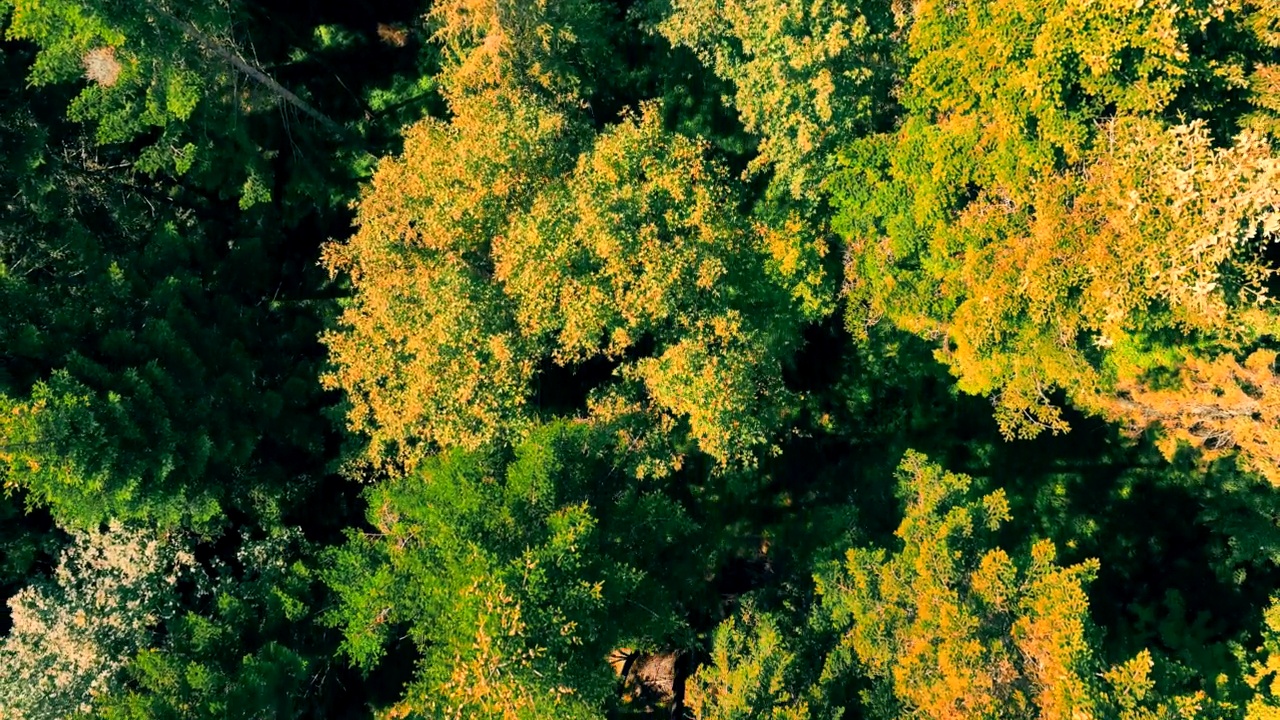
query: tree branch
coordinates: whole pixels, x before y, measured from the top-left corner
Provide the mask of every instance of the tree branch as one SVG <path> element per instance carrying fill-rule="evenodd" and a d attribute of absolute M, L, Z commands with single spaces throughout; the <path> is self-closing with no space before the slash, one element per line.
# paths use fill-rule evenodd
<path fill-rule="evenodd" d="M 167 22 L 177 28 L 211 54 L 227 62 L 241 72 L 268 89 L 278 97 L 302 113 L 315 120 L 335 135 L 346 136 L 346 129 L 286 88 L 262 71 L 245 60 L 236 52 L 217 40 L 205 34 L 192 24 L 175 16 L 152 2 L 148 2 L 149 6 Z"/>

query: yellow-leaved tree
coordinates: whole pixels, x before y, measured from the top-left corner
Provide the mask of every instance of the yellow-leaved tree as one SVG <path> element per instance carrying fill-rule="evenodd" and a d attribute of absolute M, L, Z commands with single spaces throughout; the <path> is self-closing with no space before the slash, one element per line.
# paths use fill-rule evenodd
<path fill-rule="evenodd" d="M 329 246 L 325 261 L 332 272 L 349 276 L 354 291 L 337 328 L 326 336 L 334 366 L 326 382 L 348 394 L 350 426 L 371 438 L 369 460 L 411 466 L 438 448 L 476 448 L 519 438 L 535 419 L 566 411 L 610 423 L 624 446 L 654 455 L 638 472 L 670 472 L 696 449 L 722 465 L 749 463 L 772 445 L 789 399 L 780 373 L 800 344 L 801 325 L 830 306 L 823 294 L 822 248 L 809 234 L 747 218 L 742 190 L 703 142 L 666 129 L 660 107 L 649 103 L 592 136 L 588 111 L 565 100 L 575 85 L 550 78 L 584 71 L 585 28 L 596 15 L 587 1 L 567 20 L 570 7 L 536 2 L 521 10 L 506 3 L 451 2 L 433 11 L 454 54 L 441 76 L 451 113 L 449 120 L 425 119 L 408 130 L 402 155 L 384 160 L 358 204 L 358 232 L 347 242 Z M 558 386 L 574 388 L 568 408 L 541 397 L 541 377 L 554 370 Z"/>
<path fill-rule="evenodd" d="M 1011 554 L 993 544 L 993 533 L 1010 518 L 1008 501 L 1000 490 L 974 498 L 969 477 L 946 472 L 919 453 L 910 452 L 899 467 L 899 494 L 906 502 L 905 515 L 895 534 L 901 546 L 893 549 L 851 549 L 843 564 L 818 576 L 818 591 L 824 612 L 842 632 L 834 658 L 848 651 L 874 683 L 863 698 L 871 717 L 887 719 L 903 717 L 955 720 L 1037 719 L 1042 720 L 1147 720 L 1201 717 L 1215 706 L 1204 694 L 1166 695 L 1160 691 L 1151 672 L 1155 661 L 1146 650 L 1124 663 L 1109 668 L 1100 656 L 1095 629 L 1090 624 L 1085 586 L 1099 569 L 1096 560 L 1060 567 L 1051 541 L 1036 541 L 1026 553 Z M 824 678 L 841 665 L 829 662 Z"/>
<path fill-rule="evenodd" d="M 899 129 L 849 145 L 847 171 L 837 180 L 838 225 L 847 239 L 846 274 L 850 328 L 859 334 L 881 319 L 940 343 L 938 353 L 966 392 L 991 396 L 1004 434 L 1025 437 L 1067 429 L 1055 397 L 1138 430 L 1163 426 L 1170 451 L 1183 439 L 1215 455 L 1238 447 L 1247 466 L 1279 480 L 1269 410 L 1278 317 L 1271 297 L 1275 268 L 1268 249 L 1280 230 L 1280 160 L 1265 133 L 1247 128 L 1233 139 L 1222 132 L 1244 125 L 1266 130 L 1267 95 L 1249 76 L 1270 71 L 1233 47 L 1263 48 L 1273 35 L 1270 9 L 1236 2 L 1195 2 L 1184 8 L 1104 2 L 999 3 L 975 0 L 961 3 L 918 3 L 902 18 L 911 62 L 903 92 L 904 116 Z M 1194 119 L 1211 101 L 1236 109 L 1233 121 Z"/>

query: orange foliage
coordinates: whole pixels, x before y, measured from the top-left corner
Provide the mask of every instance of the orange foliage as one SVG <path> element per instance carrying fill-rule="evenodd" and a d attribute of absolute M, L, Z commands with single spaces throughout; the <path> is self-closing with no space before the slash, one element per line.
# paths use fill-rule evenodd
<path fill-rule="evenodd" d="M 495 92 L 458 99 L 452 123 L 427 119 L 407 131 L 404 156 L 383 160 L 358 208 L 359 230 L 347 244 L 328 246 L 324 260 L 332 272 L 348 274 L 358 292 L 341 317 L 342 328 L 325 336 L 335 365 L 326 386 L 345 389 L 351 404 L 349 419 L 353 429 L 374 439 L 369 456 L 377 459 L 386 445 L 399 446 L 399 460 L 410 463 L 436 445 L 475 448 L 501 434 L 521 417 L 535 365 L 526 340 L 516 327 L 513 306 L 489 280 L 486 270 L 489 240 L 504 233 L 512 214 L 527 206 L 539 184 L 569 158 L 565 143 L 568 121 L 524 95 Z"/>
<path fill-rule="evenodd" d="M 1246 468 L 1259 473 L 1276 485 L 1280 485 L 1280 377 L 1276 372 L 1276 351 L 1260 350 L 1253 353 L 1242 363 L 1229 354 L 1210 360 L 1190 356 L 1180 370 L 1177 384 L 1166 387 L 1130 382 L 1120 386 L 1120 395 L 1106 401 L 1109 412 L 1140 429 L 1155 423 L 1165 431 L 1164 446 L 1170 456 L 1181 441 L 1202 449 L 1207 460 L 1238 449 Z"/>

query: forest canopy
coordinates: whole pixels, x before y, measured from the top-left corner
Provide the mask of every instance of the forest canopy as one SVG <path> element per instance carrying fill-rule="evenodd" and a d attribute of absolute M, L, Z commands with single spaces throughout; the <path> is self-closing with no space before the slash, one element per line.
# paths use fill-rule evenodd
<path fill-rule="evenodd" d="M 0 719 L 374 718 L 788 720 L 1273 720 L 1280 717 L 1280 7 L 1268 0 L 376 0 L 366 3 L 223 0 L 0 0 L 0 600 Z"/>

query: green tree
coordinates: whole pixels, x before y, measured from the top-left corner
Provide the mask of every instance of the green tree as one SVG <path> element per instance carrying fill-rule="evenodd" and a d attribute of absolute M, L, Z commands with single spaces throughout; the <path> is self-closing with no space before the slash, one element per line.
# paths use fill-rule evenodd
<path fill-rule="evenodd" d="M 797 654 L 795 647 L 799 641 L 774 614 L 758 611 L 748 600 L 737 613 L 717 626 L 712 637 L 709 661 L 692 677 L 686 690 L 685 703 L 696 718 L 726 720 L 806 720 L 820 718 L 839 718 L 844 709 L 828 707 L 821 687 L 806 683 L 804 679 L 814 669 L 802 667 L 806 658 Z"/>
<path fill-rule="evenodd" d="M 517 322 L 523 333 L 542 342 L 556 364 L 569 365 L 596 357 L 627 358 L 645 340 L 655 345 L 652 351 L 619 368 L 622 378 L 639 383 L 651 404 L 668 424 L 685 419 L 700 450 L 722 462 L 739 460 L 769 443 L 790 397 L 780 381 L 780 370 L 799 343 L 799 318 L 783 283 L 768 273 L 769 251 L 786 252 L 781 243 L 770 249 L 735 210 L 737 199 L 722 167 L 706 159 L 707 146 L 664 130 L 656 108 L 651 107 L 600 135 L 562 188 L 550 187 L 494 250 L 496 277 L 515 301 Z"/>
<path fill-rule="evenodd" d="M 605 656 L 615 648 L 660 648 L 681 634 L 670 566 L 664 561 L 688 531 L 688 520 L 663 494 L 638 488 L 602 454 L 600 433 L 584 423 L 557 423 L 540 429 L 518 447 L 509 465 L 483 454 L 454 451 L 424 462 L 417 473 L 381 483 L 369 492 L 369 520 L 375 532 L 350 531 L 347 545 L 333 553 L 328 578 L 342 602 L 330 618 L 345 631 L 344 651 L 364 668 L 375 665 L 392 633 L 406 632 L 423 656 L 401 702 L 386 711 L 389 718 L 411 714 L 502 718 L 597 717 L 611 700 L 615 682 Z"/>
<path fill-rule="evenodd" d="M 673 44 L 691 48 L 705 65 L 733 85 L 732 101 L 746 130 L 761 139 L 753 168 L 772 167 L 780 188 L 798 198 L 816 198 L 836 162 L 836 151 L 874 127 L 875 116 L 887 100 L 891 49 L 888 35 L 892 22 L 888 3 L 834 1 L 788 3 L 775 0 L 670 0 L 670 7 L 656 29 Z"/>
<path fill-rule="evenodd" d="M 1262 646 L 1258 648 L 1257 656 L 1246 669 L 1246 680 L 1254 693 L 1247 706 L 1246 720 L 1273 720 L 1280 716 L 1280 688 L 1277 684 L 1280 680 L 1280 603 L 1273 601 L 1266 610 L 1263 619 L 1264 625 L 1261 629 Z"/>
<path fill-rule="evenodd" d="M 0 379 L 4 419 L 0 423 L 0 463 L 7 488 L 23 487 L 30 502 L 50 506 L 60 524 L 90 526 L 110 518 L 211 525 L 228 505 L 243 501 L 250 512 L 278 512 L 284 495 L 300 483 L 265 455 L 286 448 L 313 459 L 328 432 L 314 380 L 319 362 L 314 343 L 324 305 L 323 274 L 289 244 L 298 215 L 266 203 L 246 212 L 234 198 L 209 193 L 201 184 L 134 173 L 131 147 L 97 145 L 64 117 L 63 88 L 26 88 L 23 76 L 33 53 L 23 45 L 9 44 L 4 52 L 4 98 L 14 109 L 0 125 L 0 141 L 8 163 L 0 181 L 6 200 L 0 223 L 0 337 L 8 354 Z"/>
<path fill-rule="evenodd" d="M 325 689 L 314 684 L 328 648 L 316 649 L 316 641 L 323 636 L 311 623 L 318 601 L 319 579 L 310 566 L 313 556 L 297 529 L 281 529 L 262 539 L 252 539 L 245 530 L 232 563 L 214 562 L 198 584 L 198 602 L 188 601 L 182 611 L 165 620 L 162 632 L 130 656 L 117 685 L 96 702 L 96 716 L 116 720 L 148 720 L 164 718 L 300 717 L 306 709 L 324 715 L 322 702 L 334 700 Z"/>
<path fill-rule="evenodd" d="M 41 49 L 31 67 L 30 80 L 34 85 L 47 85 L 84 77 L 88 82 L 68 108 L 71 118 L 94 123 L 99 143 L 121 143 L 158 130 L 159 137 L 139 154 L 136 167 L 145 172 L 168 171 L 182 175 L 199 160 L 207 172 L 216 150 L 225 153 L 227 140 L 236 144 L 245 156 L 255 161 L 241 176 L 241 202 L 248 205 L 265 199 L 264 166 L 239 116 L 258 102 L 237 88 L 239 76 L 248 77 L 269 98 L 263 106 L 282 101 L 323 125 L 329 132 L 340 133 L 341 127 L 244 58 L 234 39 L 240 9 L 232 3 L 207 4 L 156 0 L 135 3 L 106 0 L 90 2 L 29 2 L 25 0 L 8 0 L 0 6 L 0 14 L 11 15 L 6 35 L 9 39 L 33 41 Z M 241 105 L 214 102 L 220 95 L 241 96 Z"/>

